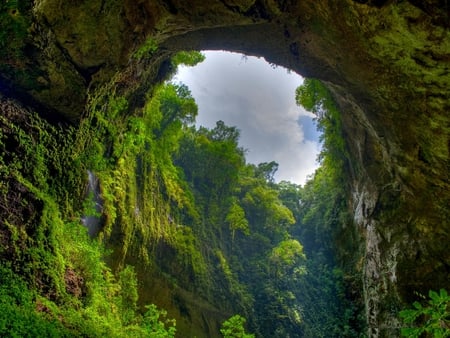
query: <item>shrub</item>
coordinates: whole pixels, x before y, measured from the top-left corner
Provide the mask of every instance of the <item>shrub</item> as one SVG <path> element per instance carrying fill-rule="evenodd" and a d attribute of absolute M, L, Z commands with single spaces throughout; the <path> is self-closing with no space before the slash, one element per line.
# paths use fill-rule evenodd
<path fill-rule="evenodd" d="M 439 293 L 431 290 L 429 292 L 429 298 L 430 298 L 425 306 L 417 301 L 413 303 L 413 309 L 402 310 L 399 315 L 407 326 L 402 328 L 401 331 L 402 336 L 415 338 L 421 337 L 423 333 L 430 334 L 435 338 L 450 337 L 450 297 L 445 289 L 441 289 Z"/>

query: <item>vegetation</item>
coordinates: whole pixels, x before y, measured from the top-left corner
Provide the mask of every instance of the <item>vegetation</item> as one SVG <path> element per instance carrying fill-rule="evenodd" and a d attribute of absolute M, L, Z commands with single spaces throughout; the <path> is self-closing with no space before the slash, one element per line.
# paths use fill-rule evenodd
<path fill-rule="evenodd" d="M 26 71 L 26 69 L 29 65 L 29 52 L 31 44 L 30 39 L 30 32 L 32 25 L 31 11 L 32 1 L 28 0 L 5 0 L 0 3 L 0 78 L 3 83 L 4 89 L 9 90 L 11 79 L 14 79 L 16 84 L 20 84 L 21 87 L 26 89 L 42 87 L 36 80 L 38 70 L 34 69 Z"/>
<path fill-rule="evenodd" d="M 193 99 L 181 94 L 182 87 L 164 86 L 155 91 L 155 98 L 147 108 L 148 114 L 142 117 L 126 117 L 127 103 L 125 99 L 102 93 L 91 98 L 92 110 L 77 130 L 67 126 L 53 126 L 36 115 L 19 107 L 12 101 L 4 101 L 2 106 L 5 110 L 0 119 L 1 131 L 0 137 L 1 219 L 0 235 L 3 244 L 0 253 L 2 259 L 1 300 L 1 324 L 0 331 L 2 336 L 120 336 L 174 336 L 176 322 L 159 319 L 166 314 L 153 306 L 142 309 L 138 308 L 136 275 L 133 269 L 122 263 L 134 232 L 129 223 L 141 231 L 141 242 L 161 235 L 160 214 L 168 211 L 164 201 L 183 204 L 174 194 L 179 188 L 173 180 L 177 170 L 171 165 L 158 171 L 158 164 L 164 164 L 164 153 L 177 145 L 168 137 L 163 137 L 170 129 L 176 132 L 179 120 L 195 112 Z M 104 230 L 99 238 L 91 240 L 80 223 L 81 217 L 91 213 L 92 206 L 85 199 L 85 182 L 88 169 L 98 174 L 102 188 Z M 144 210 L 148 207 L 154 214 L 150 216 L 152 228 L 137 228 L 141 223 L 131 222 L 128 197 L 132 196 L 134 215 L 136 196 L 148 187 L 136 188 L 136 183 L 127 190 L 128 178 L 135 180 L 138 170 L 149 171 L 150 190 L 164 184 L 165 190 L 147 205 L 137 206 Z M 124 229 L 125 239 L 120 243 L 123 257 L 112 271 L 104 261 L 109 257 L 102 242 L 117 228 Z M 154 113 L 152 119 L 158 116 L 153 110 L 157 103 L 169 112 L 171 127 L 160 124 L 164 119 L 160 113 L 159 120 L 151 120 L 149 114 Z M 174 94 L 185 105 L 174 113 L 170 105 Z M 147 162 L 139 158 L 145 150 L 153 150 Z M 151 130 L 157 131 L 162 135 L 156 140 Z"/>
<path fill-rule="evenodd" d="M 152 332 L 160 331 L 164 324 L 157 321 L 159 327 L 153 325 L 161 312 L 155 308 L 150 308 L 142 316 L 137 310 L 137 288 L 136 277 L 131 267 L 124 267 L 114 276 L 110 268 L 104 263 L 105 251 L 100 241 L 90 239 L 79 220 L 83 210 L 77 210 L 77 204 L 69 203 L 69 186 L 72 192 L 82 197 L 81 176 L 77 176 L 76 165 L 72 158 L 70 143 L 75 136 L 75 131 L 63 134 L 59 128 L 49 125 L 35 115 L 24 116 L 17 111 L 7 116 L 2 116 L 2 133 L 0 138 L 2 146 L 2 163 L 8 161 L 9 165 L 1 167 L 3 197 L 1 201 L 2 211 L 1 239 L 6 244 L 0 251 L 2 259 L 0 286 L 0 331 L 2 336 L 49 336 L 60 337 L 78 335 L 93 337 L 99 336 L 124 337 L 146 336 Z M 17 152 L 27 157 L 27 163 L 16 157 Z M 73 168 L 69 173 L 65 168 Z M 17 205 L 16 200 L 22 201 Z"/>
<path fill-rule="evenodd" d="M 245 318 L 244 318 L 239 315 L 234 315 L 225 321 L 222 326 L 221 330 L 220 330 L 224 338 L 254 338 L 254 336 L 255 335 L 246 333 L 245 330 L 244 325 L 246 321 Z"/>
<path fill-rule="evenodd" d="M 402 336 L 409 337 L 421 337 L 426 334 L 436 338 L 450 337 L 450 297 L 445 289 L 441 289 L 439 293 L 432 290 L 429 291 L 429 299 L 426 306 L 417 301 L 413 303 L 413 309 L 408 309 L 400 311 L 400 316 L 406 326 L 401 329 Z M 426 297 L 420 296 L 424 299 Z"/>
<path fill-rule="evenodd" d="M 332 244 L 346 218 L 346 196 L 340 177 L 346 156 L 340 131 L 339 115 L 328 92 L 313 80 L 305 80 L 305 89 L 299 89 L 297 99 L 318 114 L 319 127 L 325 132 L 323 140 L 322 166 L 304 188 L 288 182 L 275 183 L 274 176 L 279 164 L 272 162 L 255 165 L 246 163 L 243 149 L 239 147 L 239 130 L 220 121 L 211 129 L 194 127 L 197 106 L 186 85 L 170 83 L 155 85 L 147 95 L 143 109 L 131 108 L 125 97 L 117 95 L 113 84 L 96 90 L 89 97 L 89 110 L 77 129 L 67 126 L 53 126 L 33 113 L 26 113 L 11 102 L 13 114 L 2 114 L 0 141 L 2 148 L 0 160 L 1 190 L 3 197 L 0 201 L 2 247 L 0 254 L 5 263 L 2 267 L 0 332 L 12 335 L 174 337 L 175 321 L 166 319 L 167 312 L 153 305 L 147 306 L 137 296 L 144 296 L 145 300 L 158 298 L 137 282 L 137 276 L 153 276 L 165 280 L 170 290 L 185 289 L 222 313 L 238 313 L 223 324 L 221 332 L 225 337 L 254 337 L 243 330 L 245 321 L 255 336 L 328 337 L 357 337 L 362 330 L 358 317 L 359 309 L 351 305 L 355 299 L 344 280 L 353 279 L 346 271 L 337 268 Z M 86 175 L 89 170 L 98 179 L 102 210 L 97 210 L 91 195 L 86 193 Z M 80 221 L 86 215 L 97 216 L 101 225 L 101 232 L 95 238 L 90 238 Z M 182 52 L 171 60 L 174 67 L 182 63 L 193 65 L 203 59 L 202 54 Z M 172 309 L 189 316 L 189 306 L 179 301 Z M 150 42 L 140 56 L 152 52 L 154 44 Z"/>
<path fill-rule="evenodd" d="M 151 57 L 158 49 L 158 44 L 154 39 L 150 38 L 146 40 L 134 54 L 133 56 L 138 59 L 142 59 L 144 56 Z"/>
<path fill-rule="evenodd" d="M 23 56 L 23 49 L 25 45 L 26 39 L 25 39 L 28 34 L 27 30 L 30 24 L 30 21 L 28 13 L 30 5 L 30 1 L 20 0 L 5 0 L 0 3 L 0 58 L 3 65 L 1 69 L 4 71 L 4 66 L 17 67 L 16 63 L 19 58 Z"/>

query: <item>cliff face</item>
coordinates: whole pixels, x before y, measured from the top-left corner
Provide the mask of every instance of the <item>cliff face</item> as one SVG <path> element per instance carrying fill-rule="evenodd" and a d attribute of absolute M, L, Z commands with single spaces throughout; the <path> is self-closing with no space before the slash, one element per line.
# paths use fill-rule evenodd
<path fill-rule="evenodd" d="M 444 1 L 316 1 L 265 0 L 179 1 L 79 1 L 37 0 L 33 3 L 19 8 L 3 8 L 2 16 L 15 24 L 8 37 L 2 36 L 1 45 L 17 52 L 2 54 L 1 89 L 6 95 L 15 96 L 26 103 L 46 108 L 50 112 L 76 122 L 83 113 L 89 91 L 114 80 L 115 91 L 125 94 L 130 104 L 130 111 L 142 104 L 142 96 L 148 87 L 164 75 L 167 57 L 179 50 L 222 49 L 260 56 L 272 63 L 284 66 L 305 76 L 318 78 L 328 85 L 341 109 L 346 146 L 350 155 L 346 172 L 355 224 L 361 239 L 361 251 L 352 253 L 363 276 L 369 336 L 390 336 L 398 324 L 395 315 L 403 302 L 410 301 L 414 291 L 424 292 L 448 286 L 450 271 L 449 237 L 450 201 L 449 166 L 450 28 L 449 9 Z M 145 58 L 134 57 L 142 46 L 158 46 Z"/>

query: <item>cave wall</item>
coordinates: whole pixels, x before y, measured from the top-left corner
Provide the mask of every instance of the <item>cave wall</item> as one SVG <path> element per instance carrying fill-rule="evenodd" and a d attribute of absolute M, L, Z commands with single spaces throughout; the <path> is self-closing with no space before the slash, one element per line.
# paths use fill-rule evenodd
<path fill-rule="evenodd" d="M 450 28 L 449 9 L 445 1 L 327 1 L 255 0 L 131 1 L 85 1 L 35 0 L 28 12 L 19 13 L 28 20 L 28 30 L 19 54 L 4 56 L 0 82 L 2 92 L 76 123 L 84 111 L 89 92 L 113 80 L 117 90 L 128 97 L 132 110 L 142 104 L 140 97 L 152 83 L 161 78 L 160 69 L 167 57 L 179 50 L 221 49 L 264 57 L 268 62 L 286 67 L 303 75 L 320 79 L 329 87 L 342 111 L 344 133 L 350 157 L 347 168 L 350 202 L 356 227 L 361 239 L 360 251 L 354 252 L 363 281 L 369 336 L 392 336 L 398 324 L 396 314 L 403 303 L 411 301 L 415 290 L 426 294 L 428 290 L 448 286 L 450 270 L 450 254 L 447 249 L 449 238 L 449 148 Z M 159 47 L 150 57 L 139 59 L 132 55 L 147 39 L 152 39 Z"/>

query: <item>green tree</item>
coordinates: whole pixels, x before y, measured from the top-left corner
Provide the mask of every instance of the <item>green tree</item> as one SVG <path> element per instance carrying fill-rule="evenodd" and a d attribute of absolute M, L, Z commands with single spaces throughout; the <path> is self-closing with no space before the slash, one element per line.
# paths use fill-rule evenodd
<path fill-rule="evenodd" d="M 177 121 L 181 122 L 183 124 L 188 124 L 193 123 L 198 112 L 198 107 L 188 87 L 183 84 L 168 84 L 160 88 L 162 89 L 157 93 L 160 105 L 159 109 L 162 114 L 162 118 L 158 130 L 154 130 L 157 136 L 161 136 L 164 131 L 172 124 Z"/>
<path fill-rule="evenodd" d="M 119 272 L 119 283 L 121 292 L 120 297 L 120 303 L 119 305 L 121 310 L 123 323 L 127 325 L 131 323 L 135 319 L 136 315 L 138 297 L 137 284 L 137 277 L 133 267 L 131 266 L 126 266 L 123 270 Z"/>
<path fill-rule="evenodd" d="M 260 177 L 264 179 L 268 182 L 270 183 L 274 183 L 274 176 L 277 171 L 279 167 L 278 163 L 274 161 L 270 161 L 272 162 L 265 162 L 258 164 L 258 165 L 255 170 L 256 177 Z"/>
<path fill-rule="evenodd" d="M 303 251 L 303 246 L 295 239 L 288 239 L 281 242 L 275 247 L 272 250 L 269 256 L 269 259 L 272 265 L 271 267 L 275 274 L 276 278 L 281 278 L 289 276 L 290 279 L 296 274 L 302 274 L 306 272 L 305 267 L 300 264 L 306 260 L 306 256 Z"/>
<path fill-rule="evenodd" d="M 296 89 L 296 94 L 295 98 L 297 103 L 302 106 L 307 110 L 313 112 L 319 118 L 321 118 L 332 110 L 334 109 L 334 104 L 331 96 L 328 90 L 319 80 L 309 78 L 304 80 L 304 83 Z"/>
<path fill-rule="evenodd" d="M 167 311 L 162 309 L 159 309 L 153 304 L 146 306 L 147 311 L 145 313 L 143 317 L 143 321 L 141 325 L 144 329 L 147 337 L 164 338 L 171 338 L 175 337 L 176 329 L 176 323 L 175 319 L 166 319 Z"/>
<path fill-rule="evenodd" d="M 326 166 L 327 170 L 335 172 L 336 178 L 341 174 L 345 167 L 345 163 L 349 156 L 345 149 L 345 141 L 342 132 L 342 125 L 339 110 L 331 94 L 325 86 L 318 79 L 305 79 L 303 85 L 296 88 L 296 101 L 298 105 L 302 106 L 307 110 L 313 113 L 317 116 L 318 128 L 322 133 L 321 139 L 322 143 L 322 151 L 318 158 L 322 164 L 329 162 Z"/>
<path fill-rule="evenodd" d="M 228 127 L 222 121 L 218 121 L 212 130 L 202 127 L 197 130 L 194 127 L 185 129 L 185 133 L 180 142 L 180 150 L 174 157 L 175 163 L 182 168 L 188 181 L 192 184 L 194 189 L 202 193 L 204 198 L 210 199 L 224 199 L 235 186 L 237 182 L 240 170 L 245 162 L 243 151 L 238 145 L 239 131 L 236 127 Z"/>
<path fill-rule="evenodd" d="M 278 198 L 278 192 L 274 189 L 261 182 L 255 181 L 253 179 L 253 183 L 246 192 L 242 200 L 245 209 L 252 218 L 254 220 L 264 227 L 280 230 L 282 232 L 286 230 L 286 226 L 294 224 L 295 220 L 292 213 Z"/>
<path fill-rule="evenodd" d="M 270 259 L 274 264 L 278 265 L 282 265 L 290 267 L 302 260 L 306 259 L 306 256 L 303 251 L 303 246 L 297 240 L 293 239 L 288 239 L 279 243 L 277 247 L 273 248 L 272 253 L 271 251 Z"/>
<path fill-rule="evenodd" d="M 234 242 L 235 232 L 237 230 L 241 230 L 244 234 L 249 235 L 250 231 L 248 221 L 245 216 L 245 212 L 243 208 L 239 205 L 236 199 L 234 199 L 229 211 L 226 217 L 226 221 L 229 223 L 232 234 L 232 239 Z"/>
<path fill-rule="evenodd" d="M 232 126 L 228 126 L 222 121 L 220 120 L 216 122 L 216 126 L 211 130 L 207 131 L 203 129 L 211 140 L 218 141 L 227 142 L 233 145 L 238 149 L 238 142 L 240 135 L 240 131 L 236 127 Z"/>
<path fill-rule="evenodd" d="M 172 62 L 174 66 L 182 65 L 191 66 L 191 67 L 196 65 L 199 63 L 203 62 L 205 59 L 205 55 L 200 52 L 196 51 L 182 51 L 175 54 L 172 58 Z"/>
<path fill-rule="evenodd" d="M 222 324 L 222 328 L 220 330 L 224 338 L 252 338 L 256 337 L 252 334 L 249 334 L 245 332 L 245 328 L 244 327 L 246 320 L 245 318 L 239 315 L 234 315 L 228 319 Z"/>

